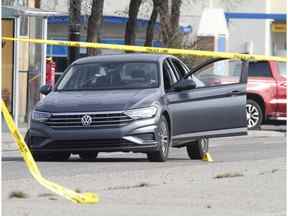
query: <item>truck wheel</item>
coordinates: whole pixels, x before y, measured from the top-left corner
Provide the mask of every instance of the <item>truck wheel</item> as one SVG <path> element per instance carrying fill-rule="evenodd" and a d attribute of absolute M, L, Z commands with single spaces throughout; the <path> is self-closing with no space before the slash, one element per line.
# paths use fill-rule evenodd
<path fill-rule="evenodd" d="M 186 148 L 189 158 L 193 160 L 197 159 L 198 160 L 203 158 L 205 153 L 207 153 L 209 148 L 209 142 L 208 138 L 202 138 L 198 140 L 190 143 L 186 146 Z"/>
<path fill-rule="evenodd" d="M 98 154 L 98 152 L 83 152 L 79 153 L 79 156 L 81 160 L 92 161 L 90 160 L 95 160 L 97 158 Z"/>
<path fill-rule="evenodd" d="M 246 109 L 247 119 L 247 125 L 248 129 L 254 130 L 252 129 L 258 129 L 260 126 L 262 122 L 263 118 L 263 113 L 261 108 L 259 104 L 255 101 L 251 99 L 247 99 Z"/>
<path fill-rule="evenodd" d="M 163 116 L 161 116 L 161 117 L 158 128 L 159 144 L 159 150 L 152 152 L 147 153 L 148 160 L 152 162 L 165 162 L 168 158 L 170 143 L 170 133 L 168 124 L 167 119 Z"/>

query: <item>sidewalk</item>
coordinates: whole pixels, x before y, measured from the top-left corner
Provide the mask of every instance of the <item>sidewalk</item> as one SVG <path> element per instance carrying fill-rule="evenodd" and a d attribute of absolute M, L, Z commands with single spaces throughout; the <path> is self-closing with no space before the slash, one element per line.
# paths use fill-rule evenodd
<path fill-rule="evenodd" d="M 2 151 L 8 151 L 17 150 L 17 144 L 16 144 L 14 139 L 10 133 L 8 128 L 4 120 L 2 118 L 2 126 L 1 135 Z M 27 126 L 25 125 L 20 125 L 19 131 L 23 136 L 24 137 L 26 133 L 27 129 Z"/>

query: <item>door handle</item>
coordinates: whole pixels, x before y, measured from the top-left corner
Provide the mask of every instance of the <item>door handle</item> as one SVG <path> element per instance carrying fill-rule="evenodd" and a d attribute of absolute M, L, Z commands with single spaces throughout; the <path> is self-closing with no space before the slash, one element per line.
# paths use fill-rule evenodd
<path fill-rule="evenodd" d="M 243 94 L 242 93 L 242 92 L 238 90 L 233 90 L 230 94 L 231 96 L 235 96 Z"/>

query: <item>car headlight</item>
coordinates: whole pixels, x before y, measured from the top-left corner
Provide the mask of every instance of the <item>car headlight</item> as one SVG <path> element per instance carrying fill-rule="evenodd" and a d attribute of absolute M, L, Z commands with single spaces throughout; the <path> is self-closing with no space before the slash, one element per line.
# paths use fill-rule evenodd
<path fill-rule="evenodd" d="M 150 118 L 156 115 L 158 110 L 158 107 L 156 106 L 151 106 L 151 107 L 136 109 L 132 109 L 125 112 L 125 114 L 132 118 L 136 120 L 139 119 Z"/>
<path fill-rule="evenodd" d="M 37 121 L 44 122 L 48 120 L 51 115 L 51 113 L 38 111 L 33 111 L 32 114 L 31 118 L 33 119 L 31 120 Z"/>

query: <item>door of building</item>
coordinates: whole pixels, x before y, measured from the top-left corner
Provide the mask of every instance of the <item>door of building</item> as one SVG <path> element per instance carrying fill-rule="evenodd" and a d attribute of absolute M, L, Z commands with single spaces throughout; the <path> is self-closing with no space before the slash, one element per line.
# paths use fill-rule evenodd
<path fill-rule="evenodd" d="M 13 113 L 13 88 L 14 60 L 14 43 L 11 41 L 6 41 L 2 40 L 2 88 L 1 86 L 2 97 L 9 110 L 10 113 Z M 2 36 L 5 37 L 14 37 L 14 19 L 2 19 Z"/>

